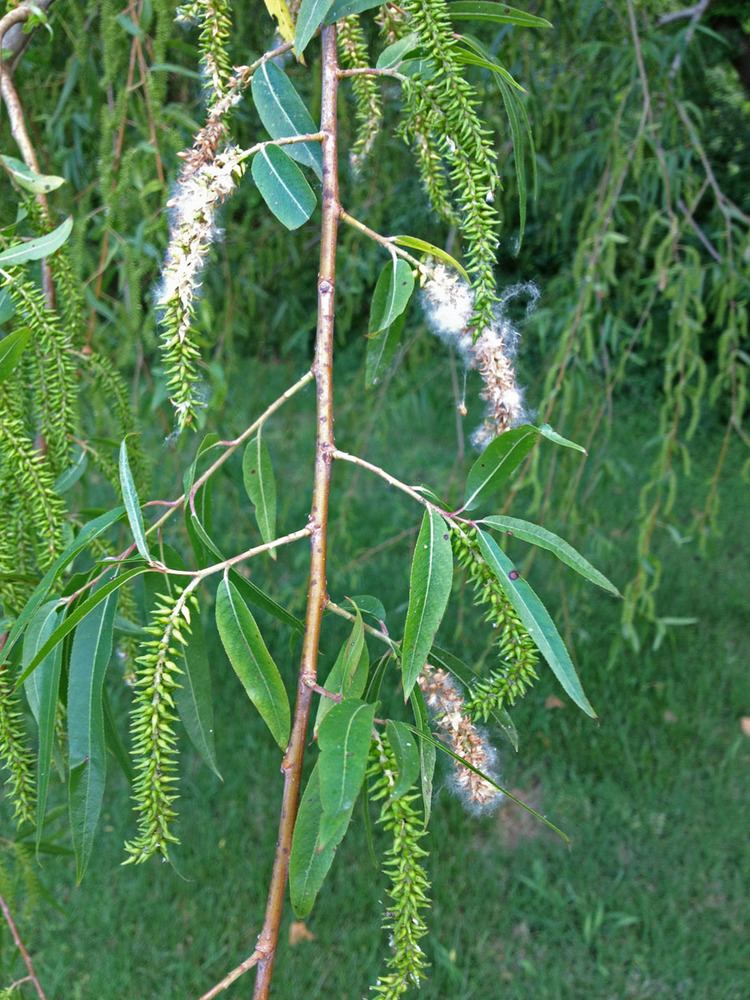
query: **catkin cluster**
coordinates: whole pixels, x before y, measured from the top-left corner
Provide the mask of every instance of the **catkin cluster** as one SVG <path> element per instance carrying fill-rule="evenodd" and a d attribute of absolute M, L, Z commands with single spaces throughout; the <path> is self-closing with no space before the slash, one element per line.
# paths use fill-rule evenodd
<path fill-rule="evenodd" d="M 176 662 L 181 655 L 190 629 L 191 607 L 196 610 L 195 598 L 189 591 L 184 590 L 172 595 L 159 597 L 147 630 L 154 638 L 143 644 L 144 653 L 138 658 L 131 719 L 132 753 L 136 775 L 133 790 L 138 826 L 137 838 L 125 845 L 128 857 L 125 863 L 142 863 L 158 852 L 167 859 L 170 845 L 179 841 L 170 828 L 176 816 L 173 804 L 177 798 L 177 739 L 174 729 L 176 714 L 173 694 L 181 671 Z"/>
<path fill-rule="evenodd" d="M 384 1000 L 396 1000 L 420 983 L 427 961 L 419 942 L 428 931 L 422 912 L 429 907 L 429 883 L 422 861 L 428 854 L 420 844 L 426 834 L 423 819 L 414 804 L 419 798 L 417 793 L 408 791 L 395 798 L 392 793 L 396 785 L 398 771 L 393 753 L 385 736 L 375 734 L 368 773 L 372 800 L 382 802 L 379 823 L 393 838 L 391 847 L 387 850 L 384 870 L 390 882 L 388 893 L 390 900 L 384 925 L 390 936 L 390 954 L 387 961 L 388 971 L 379 977 L 372 991 Z"/>
<path fill-rule="evenodd" d="M 486 721 L 492 711 L 513 704 L 526 693 L 538 677 L 536 670 L 539 655 L 536 646 L 509 601 L 498 581 L 483 559 L 472 530 L 452 531 L 451 538 L 456 560 L 465 571 L 474 588 L 475 604 L 486 607 L 485 618 L 497 631 L 497 643 L 502 661 L 487 678 L 475 684 L 466 707 L 472 716 Z"/>
<path fill-rule="evenodd" d="M 462 695 L 454 680 L 445 670 L 426 664 L 417 681 L 437 727 L 454 753 L 485 774 L 489 774 L 495 764 L 495 752 L 486 736 L 475 724 Z M 454 787 L 466 804 L 473 810 L 482 811 L 495 807 L 502 797 L 496 788 L 473 770 L 454 760 L 453 769 Z"/>

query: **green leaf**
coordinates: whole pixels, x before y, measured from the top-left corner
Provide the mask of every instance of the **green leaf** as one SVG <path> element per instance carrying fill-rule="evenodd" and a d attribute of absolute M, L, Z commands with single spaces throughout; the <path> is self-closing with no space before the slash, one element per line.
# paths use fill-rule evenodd
<path fill-rule="evenodd" d="M 464 510 L 472 510 L 479 506 L 498 491 L 531 450 L 538 437 L 538 429 L 531 425 L 523 425 L 507 431 L 497 437 L 487 446 L 471 468 L 466 483 Z"/>
<path fill-rule="evenodd" d="M 146 538 L 140 504 L 128 460 L 126 440 L 123 440 L 120 445 L 119 460 L 119 474 L 121 491 L 131 530 L 137 549 L 142 558 L 148 562 L 152 562 Z"/>
<path fill-rule="evenodd" d="M 15 306 L 7 288 L 0 288 L 0 326 L 4 324 L 15 315 Z"/>
<path fill-rule="evenodd" d="M 269 146 L 262 149 L 253 158 L 251 171 L 254 180 L 267 206 L 280 222 L 289 230 L 297 229 L 311 217 L 316 205 L 316 197 L 301 171 L 280 147 Z"/>
<path fill-rule="evenodd" d="M 546 19 L 491 0 L 456 0 L 448 5 L 448 11 L 453 20 L 471 20 L 536 28 L 551 28 L 552 24 Z"/>
<path fill-rule="evenodd" d="M 39 667 L 25 682 L 26 697 L 38 727 L 36 827 L 36 840 L 38 844 L 42 836 L 55 741 L 55 728 L 62 662 L 62 646 L 59 646 L 40 663 Z M 52 601 L 41 607 L 29 626 L 24 638 L 22 664 L 29 662 L 53 632 L 61 617 L 58 602 Z"/>
<path fill-rule="evenodd" d="M 133 783 L 134 777 L 130 757 L 119 732 L 117 724 L 106 687 L 102 691 L 103 696 L 102 700 L 104 715 L 105 740 L 109 751 L 115 759 L 129 784 Z"/>
<path fill-rule="evenodd" d="M 4 655 L 8 656 L 28 624 L 44 601 L 58 576 L 76 557 L 81 551 L 123 517 L 125 513 L 124 507 L 117 507 L 85 524 L 76 537 L 64 550 L 46 572 L 26 603 L 11 629 L 4 650 Z"/>
<path fill-rule="evenodd" d="M 416 727 L 419 731 L 419 751 L 421 786 L 424 814 L 424 824 L 426 829 L 430 820 L 434 775 L 436 760 L 436 750 L 432 742 L 427 737 L 431 737 L 427 710 L 423 695 L 419 687 L 415 686 L 410 697 L 410 702 L 415 718 Z"/>
<path fill-rule="evenodd" d="M 419 46 L 420 42 L 419 36 L 416 32 L 412 32 L 386 47 L 381 53 L 375 67 L 379 69 L 396 67 L 410 53 Z"/>
<path fill-rule="evenodd" d="M 303 795 L 294 828 L 289 870 L 290 896 L 294 912 L 299 919 L 304 919 L 310 914 L 319 891 L 331 866 L 338 845 L 345 834 L 347 827 L 342 825 L 336 833 L 337 839 L 333 838 L 324 845 L 319 842 L 319 831 L 323 813 L 320 799 L 319 762 L 313 768 Z"/>
<path fill-rule="evenodd" d="M 409 601 L 403 637 L 401 662 L 405 700 L 409 697 L 419 675 L 425 664 L 447 605 L 452 585 L 453 561 L 448 527 L 442 517 L 430 508 L 425 513 L 414 551 L 410 579 Z"/>
<path fill-rule="evenodd" d="M 0 342 L 0 383 L 8 378 L 16 366 L 28 344 L 31 336 L 31 331 L 27 328 L 20 328 L 5 336 Z"/>
<path fill-rule="evenodd" d="M 344 697 L 359 698 L 363 693 L 366 685 L 369 663 L 364 635 L 364 625 L 358 609 L 350 635 L 344 643 L 323 685 L 326 690 L 343 695 Z M 321 724 L 334 705 L 334 701 L 323 696 L 320 700 L 314 725 L 314 734 L 316 738 Z"/>
<path fill-rule="evenodd" d="M 475 47 L 467 40 L 469 47 L 458 45 L 457 50 L 457 60 L 464 65 L 471 65 L 486 69 L 498 75 L 509 85 L 522 93 L 526 93 L 525 88 L 515 80 L 511 73 L 484 51 L 471 51 Z"/>
<path fill-rule="evenodd" d="M 587 455 L 586 449 L 582 446 L 564 437 L 557 432 L 548 424 L 543 424 L 538 429 L 541 436 L 558 445 L 564 447 L 577 451 Z"/>
<path fill-rule="evenodd" d="M 325 19 L 325 24 L 331 24 L 345 17 L 363 12 L 382 5 L 382 0 L 335 0 Z"/>
<path fill-rule="evenodd" d="M 390 371 L 400 343 L 406 316 L 404 311 L 389 327 L 367 337 L 365 372 L 365 382 L 366 388 L 371 388 L 378 384 L 383 376 Z"/>
<path fill-rule="evenodd" d="M 108 581 L 93 592 L 91 596 L 76 606 L 55 629 L 30 662 L 24 669 L 16 684 L 16 688 L 30 676 L 40 663 L 83 619 L 97 608 L 109 595 L 134 578 L 152 570 L 147 566 L 139 566 L 124 572 L 115 578 Z"/>
<path fill-rule="evenodd" d="M 307 108 L 286 74 L 274 62 L 266 62 L 253 73 L 251 88 L 253 100 L 263 125 L 273 139 L 285 138 L 316 133 L 318 129 Z M 312 169 L 322 179 L 322 153 L 319 141 L 288 145 L 288 156 Z"/>
<path fill-rule="evenodd" d="M 217 765 L 214 734 L 214 718 L 210 669 L 202 620 L 200 613 L 193 613 L 186 644 L 179 652 L 177 664 L 181 671 L 180 683 L 174 690 L 174 700 L 179 716 L 192 743 L 207 766 L 219 779 L 223 780 Z M 145 578 L 148 602 L 152 607 L 165 583 L 170 593 L 174 593 L 170 576 L 157 579 L 155 575 Z M 185 570 L 185 563 L 180 554 L 169 545 L 163 543 L 160 555 L 170 568 Z"/>
<path fill-rule="evenodd" d="M 398 779 L 391 793 L 391 798 L 398 798 L 408 791 L 420 775 L 420 756 L 418 748 L 418 741 L 408 726 L 401 722 L 388 720 L 386 724 L 386 733 L 389 744 L 394 754 L 398 772 Z"/>
<path fill-rule="evenodd" d="M 578 706 L 593 719 L 597 717 L 585 695 L 573 663 L 552 619 L 543 604 L 530 586 L 519 574 L 511 560 L 485 532 L 477 530 L 478 544 L 488 566 L 493 572 L 523 624 L 565 691 Z"/>
<path fill-rule="evenodd" d="M 447 264 L 454 269 L 468 282 L 470 279 L 468 273 L 460 263 L 445 250 L 426 241 L 418 238 L 405 235 L 399 235 L 392 238 L 394 243 L 400 246 L 415 250 L 440 260 Z"/>
<path fill-rule="evenodd" d="M 549 551 L 585 578 L 616 596 L 621 596 L 617 588 L 599 571 L 574 548 L 557 535 L 534 523 L 508 516 L 494 515 L 482 519 L 481 523 Z"/>
<path fill-rule="evenodd" d="M 214 734 L 214 719 L 210 670 L 203 626 L 200 615 L 195 612 L 192 616 L 190 634 L 178 664 L 182 672 L 179 685 L 174 692 L 175 703 L 181 720 L 192 743 L 209 769 L 222 781 L 216 758 Z"/>
<path fill-rule="evenodd" d="M 105 674 L 111 656 L 117 595 L 111 591 L 82 622 L 76 631 L 71 648 L 68 686 L 69 802 L 72 840 L 76 858 L 77 878 L 79 884 L 87 867 L 102 806 L 106 776 L 106 745 L 102 696 Z"/>
<path fill-rule="evenodd" d="M 333 0 L 302 0 L 297 17 L 295 40 L 295 52 L 298 57 L 302 55 L 307 45 L 321 25 L 332 7 Z"/>
<path fill-rule="evenodd" d="M 253 582 L 245 578 L 235 571 L 230 571 L 229 579 L 243 597 L 245 601 L 267 612 L 279 621 L 295 630 L 300 634 L 304 634 L 304 622 L 272 598 Z"/>
<path fill-rule="evenodd" d="M 276 483 L 270 455 L 259 428 L 257 435 L 247 444 L 244 452 L 242 465 L 243 479 L 246 492 L 255 509 L 255 514 L 261 536 L 264 542 L 271 542 L 276 536 Z M 272 549 L 269 554 L 275 559 L 277 553 Z"/>
<path fill-rule="evenodd" d="M 414 289 L 414 278 L 410 264 L 394 255 L 390 262 L 383 268 L 376 284 L 370 308 L 369 335 L 376 334 L 390 326 L 406 309 Z"/>
<path fill-rule="evenodd" d="M 357 595 L 346 599 L 363 614 L 369 615 L 378 622 L 384 622 L 386 619 L 386 611 L 382 602 L 376 597 L 369 595 Z"/>
<path fill-rule="evenodd" d="M 72 231 L 73 219 L 70 217 L 53 231 L 40 237 L 23 242 L 10 247 L 4 251 L 0 252 L 0 265 L 6 267 L 47 257 L 51 255 L 64 244 Z"/>
<path fill-rule="evenodd" d="M 243 601 L 233 583 L 224 578 L 219 585 L 216 601 L 216 620 L 218 632 L 231 664 L 250 698 L 281 748 L 285 749 L 288 742 L 290 730 L 290 711 L 288 699 L 280 674 L 263 640 L 255 620 Z"/>
<path fill-rule="evenodd" d="M 470 694 L 477 681 L 481 680 L 481 675 L 453 654 L 438 646 L 434 645 L 430 653 L 430 661 L 450 673 L 459 680 L 465 690 Z M 504 708 L 492 710 L 490 714 L 516 751 L 518 753 L 519 741 L 517 729 L 508 711 Z M 415 688 L 415 692 L 419 689 Z"/>
<path fill-rule="evenodd" d="M 38 174 L 21 161 L 13 157 L 2 155 L 0 159 L 10 175 L 19 186 L 25 190 L 35 194 L 44 194 L 52 192 L 65 183 L 64 177 Z"/>
<path fill-rule="evenodd" d="M 333 706 L 322 722 L 318 738 L 320 753 L 319 763 L 320 773 L 320 796 L 322 811 L 319 839 L 322 846 L 339 836 L 342 822 L 347 825 L 360 791 L 365 775 L 376 706 L 354 699 L 347 699 Z"/>
<path fill-rule="evenodd" d="M 82 448 L 76 445 L 73 453 L 77 452 L 72 464 L 61 473 L 55 481 L 54 486 L 55 492 L 62 494 L 71 489 L 81 478 L 87 469 L 88 463 L 88 453 Z"/>

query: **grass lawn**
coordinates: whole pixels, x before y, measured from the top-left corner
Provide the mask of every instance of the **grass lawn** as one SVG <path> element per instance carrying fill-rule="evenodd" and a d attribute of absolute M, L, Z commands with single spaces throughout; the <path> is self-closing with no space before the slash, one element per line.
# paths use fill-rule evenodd
<path fill-rule="evenodd" d="M 741 733 L 740 718 L 750 713 L 747 659 L 748 527 L 746 485 L 729 475 L 720 519 L 722 531 L 702 554 L 695 542 L 677 545 L 664 530 L 657 537 L 664 570 L 662 613 L 699 619 L 695 625 L 671 630 L 657 651 L 647 642 L 638 654 L 620 641 L 618 602 L 568 577 L 567 629 L 587 694 L 601 716 L 597 725 L 568 703 L 548 670 L 514 717 L 522 740 L 518 755 L 495 733 L 503 782 L 537 805 L 571 836 L 570 849 L 510 804 L 491 817 L 470 817 L 446 787 L 446 764 L 439 775 L 429 847 L 433 898 L 428 945 L 431 971 L 420 996 L 430 1000 L 684 999 L 745 1000 L 750 994 L 750 944 L 747 897 L 750 856 L 747 793 L 750 740 Z M 260 925 L 275 836 L 281 784 L 277 753 L 216 645 L 213 654 L 217 747 L 224 783 L 218 783 L 188 747 L 183 757 L 177 875 L 167 864 L 122 868 L 122 841 L 133 833 L 126 782 L 113 763 L 99 843 L 84 884 L 76 888 L 72 861 L 45 861 L 45 873 L 63 912 L 43 904 L 21 924 L 51 1000 L 180 1000 L 197 997 L 251 951 Z M 386 942 L 379 930 L 383 880 L 370 860 L 359 820 L 340 851 L 307 927 L 314 938 L 289 945 L 290 913 L 286 914 L 273 996 L 280 1000 L 357 1000 L 375 979 Z M 407 596 L 409 558 L 419 511 L 360 470 L 336 468 L 330 596 L 371 592 L 382 598 L 398 635 Z M 340 446 L 384 463 L 398 476 L 442 489 L 451 476 L 455 446 L 454 418 L 444 368 L 433 369 L 419 387 L 399 376 L 387 406 L 345 389 L 337 429 Z M 621 585 L 633 564 L 634 519 L 649 421 L 638 399 L 622 402 L 607 454 L 620 473 L 598 489 L 593 500 L 606 546 L 582 530 L 567 536 Z M 312 404 L 309 395 L 284 409 L 267 433 L 279 478 L 280 526 L 289 531 L 305 521 L 311 443 L 300 416 Z M 443 627 L 442 641 L 470 663 L 487 655 L 489 639 L 467 595 Z M 258 581 L 274 578 L 274 594 L 300 609 L 299 572 L 307 556 L 302 547 L 281 552 L 277 564 L 258 567 Z M 237 466 L 219 484 L 219 516 L 241 526 L 248 516 Z M 541 554 L 529 574 L 560 622 L 559 578 L 552 556 Z M 700 491 L 704 469 L 698 462 L 672 522 L 685 534 Z M 287 636 L 265 621 L 267 638 L 289 681 L 295 668 Z M 298 372 L 269 365 L 257 409 Z M 335 620 L 325 625 L 324 654 L 332 660 L 344 632 Z M 165 451 L 163 495 L 173 492 L 180 458 Z M 252 984 L 249 975 L 224 995 L 247 998 Z M 715 434 L 705 430 L 701 450 L 711 451 Z"/>

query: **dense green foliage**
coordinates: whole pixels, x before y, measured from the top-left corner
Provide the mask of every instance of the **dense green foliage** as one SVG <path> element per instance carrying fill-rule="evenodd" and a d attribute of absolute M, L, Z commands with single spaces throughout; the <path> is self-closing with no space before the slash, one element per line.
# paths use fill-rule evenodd
<path fill-rule="evenodd" d="M 351 484 L 333 501 L 333 550 L 325 607 L 355 624 L 335 659 L 323 629 L 323 667 L 331 657 L 334 707 L 316 721 L 319 752 L 291 849 L 291 900 L 299 917 L 307 915 L 362 801 L 372 848 L 372 813 L 379 808 L 390 954 L 374 992 L 396 999 L 447 959 L 423 941 L 429 884 L 425 864 L 436 745 L 450 755 L 448 784 L 477 813 L 498 808 L 503 767 L 484 727 L 518 747 L 517 701 L 538 697 L 542 657 L 573 702 L 596 719 L 567 647 L 586 644 L 592 599 L 550 569 L 540 587 L 551 614 L 526 578 L 541 548 L 618 597 L 618 589 L 562 538 L 529 521 L 502 520 L 510 505 L 610 563 L 624 594 L 620 632 L 607 647 L 606 662 L 621 665 L 695 619 L 663 585 L 664 569 L 690 545 L 711 546 L 728 468 L 737 469 L 747 399 L 750 201 L 739 179 L 748 163 L 748 80 L 726 37 L 749 45 L 748 17 L 729 3 L 676 13 L 671 4 L 537 3 L 529 14 L 494 4 L 411 0 L 341 21 L 341 212 L 336 316 L 337 451 L 318 436 L 316 457 L 354 463 Z M 305 0 L 298 15 L 295 62 L 285 4 L 275 4 L 285 42 L 273 37 L 271 21 L 217 0 L 195 0 L 179 9 L 184 34 L 162 0 L 72 6 L 60 0 L 49 23 L 67 44 L 50 46 L 37 31 L 13 73 L 45 174 L 33 170 L 11 95 L 3 94 L 26 165 L 3 156 L 8 188 L 0 240 L 0 491 L 6 529 L 0 537 L 1 648 L 0 749 L 18 835 L 7 841 L 23 878 L 32 841 L 40 854 L 64 853 L 54 772 L 67 781 L 71 839 L 79 881 L 97 849 L 109 755 L 131 779 L 138 834 L 126 842 L 128 861 L 182 860 L 176 743 L 181 723 L 204 762 L 217 774 L 211 683 L 218 684 L 192 591 L 204 590 L 230 664 L 283 753 L 287 783 L 300 701 L 290 722 L 289 642 L 295 659 L 304 568 L 280 546 L 317 533 L 315 510 L 284 536 L 275 525 L 309 487 L 295 456 L 309 446 L 310 415 L 291 422 L 271 461 L 277 407 L 321 374 L 320 362 L 274 402 L 262 386 L 267 372 L 308 367 L 317 312 L 311 263 L 326 134 L 318 133 L 319 49 L 313 38 L 329 6 Z M 414 547 L 407 599 L 396 599 L 403 564 L 378 591 L 368 567 L 384 546 L 410 535 L 366 505 L 356 466 L 380 449 L 386 464 L 368 468 L 427 508 Z M 412 405 L 434 422 L 409 464 L 398 453 L 399 419 Z M 246 443 L 241 475 L 262 542 L 248 548 L 247 513 L 232 516 L 240 461 L 223 463 Z M 122 693 L 109 666 L 114 643 L 125 689 L 132 685 L 130 760 L 119 735 Z M 609 498 L 633 479 L 628 523 L 619 529 Z M 244 562 L 268 552 L 281 572 L 247 571 Z M 483 648 L 468 619 L 488 621 L 491 644 Z M 594 938 L 606 920 L 597 910 L 583 936 Z M 622 414 L 639 437 L 622 447 Z M 435 478 L 447 452 L 454 460 L 449 477 Z M 422 472 L 436 493 L 411 488 Z M 463 417 L 475 423 L 470 457 Z M 26 75 L 47 81 L 26 93 Z M 606 669 L 584 678 L 606 686 Z M 606 719 L 612 698 L 594 703 Z M 649 416 L 635 425 L 634 402 Z M 5 131 L 2 153 L 17 153 Z M 376 638 L 386 654 L 371 663 Z"/>

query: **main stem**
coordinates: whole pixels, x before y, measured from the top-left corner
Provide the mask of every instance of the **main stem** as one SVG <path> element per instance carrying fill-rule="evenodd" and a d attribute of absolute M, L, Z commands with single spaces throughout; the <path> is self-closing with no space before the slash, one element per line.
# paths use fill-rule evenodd
<path fill-rule="evenodd" d="M 322 29 L 322 98 L 321 119 L 323 174 L 322 216 L 318 294 L 318 315 L 314 369 L 317 393 L 316 443 L 313 494 L 309 523 L 311 531 L 311 556 L 305 627 L 294 716 L 290 740 L 281 766 L 284 782 L 278 837 L 263 927 L 256 946 L 259 956 L 253 1000 L 268 1000 L 283 910 L 293 832 L 298 809 L 304 751 L 314 685 L 316 681 L 320 629 L 327 596 L 326 566 L 327 560 L 328 514 L 332 460 L 334 448 L 333 377 L 334 302 L 337 234 L 339 213 L 337 150 L 337 95 L 338 73 L 335 25 Z"/>

